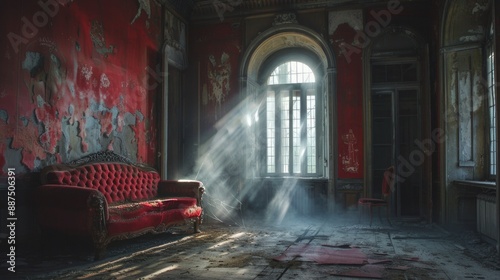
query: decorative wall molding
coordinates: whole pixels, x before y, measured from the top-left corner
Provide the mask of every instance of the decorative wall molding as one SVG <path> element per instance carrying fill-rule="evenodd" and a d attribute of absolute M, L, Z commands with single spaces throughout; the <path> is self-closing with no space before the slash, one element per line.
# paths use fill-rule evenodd
<path fill-rule="evenodd" d="M 363 30 L 363 17 L 362 10 L 360 9 L 358 10 L 332 11 L 328 15 L 328 29 L 329 35 L 333 35 L 337 29 L 339 25 L 345 23 L 355 30 Z"/>
<path fill-rule="evenodd" d="M 297 24 L 298 22 L 295 13 L 283 13 L 285 14 L 280 14 L 275 17 L 273 24 L 273 26 L 284 24 Z"/>

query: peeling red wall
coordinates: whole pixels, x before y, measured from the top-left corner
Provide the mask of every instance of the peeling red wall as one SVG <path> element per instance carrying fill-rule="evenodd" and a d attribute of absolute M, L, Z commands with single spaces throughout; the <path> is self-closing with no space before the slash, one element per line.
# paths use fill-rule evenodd
<path fill-rule="evenodd" d="M 157 99 L 157 91 L 162 87 L 151 87 L 147 68 L 154 69 L 159 65 L 158 55 L 161 42 L 161 7 L 154 1 L 146 1 L 150 6 L 140 6 L 143 1 L 131 0 L 86 1 L 82 0 L 52 0 L 32 1 L 23 0 L 14 2 L 1 2 L 2 14 L 0 32 L 3 43 L 0 47 L 0 166 L 3 174 L 8 167 L 16 167 L 30 171 L 49 163 L 75 159 L 89 153 L 113 148 L 118 153 L 151 165 L 155 164 L 157 125 L 154 103 Z"/>
<path fill-rule="evenodd" d="M 338 177 L 341 179 L 354 178 L 363 178 L 363 168 L 364 164 L 363 151 L 363 96 L 362 71 L 362 60 L 361 58 L 363 51 L 353 43 L 356 32 L 353 28 L 346 23 L 340 24 L 332 36 L 334 53 L 337 54 L 337 69 L 340 69 L 337 74 L 337 104 L 338 116 L 337 120 L 338 128 L 338 159 L 337 163 L 338 169 Z"/>

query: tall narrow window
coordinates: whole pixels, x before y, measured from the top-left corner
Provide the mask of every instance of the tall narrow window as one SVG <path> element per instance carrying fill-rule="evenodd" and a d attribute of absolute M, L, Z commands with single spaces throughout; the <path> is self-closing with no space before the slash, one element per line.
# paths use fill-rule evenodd
<path fill-rule="evenodd" d="M 486 51 L 486 69 L 488 92 L 488 103 L 489 125 L 489 152 L 490 150 L 489 159 L 489 172 L 491 176 L 496 176 L 496 152 L 497 154 L 496 147 L 497 138 L 496 129 L 496 114 L 495 91 L 495 70 L 494 63 L 495 53 L 491 43 L 489 44 Z"/>
<path fill-rule="evenodd" d="M 276 67 L 269 77 L 266 101 L 266 146 L 265 150 L 266 165 L 265 172 L 269 175 L 298 176 L 312 176 L 317 174 L 318 167 L 317 150 L 318 140 L 317 121 L 317 93 L 314 74 L 309 66 L 297 61 L 289 61 Z"/>

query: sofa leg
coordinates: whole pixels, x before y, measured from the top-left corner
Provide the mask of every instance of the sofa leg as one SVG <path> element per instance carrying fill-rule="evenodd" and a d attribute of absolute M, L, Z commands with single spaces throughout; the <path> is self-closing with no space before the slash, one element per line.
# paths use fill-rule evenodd
<path fill-rule="evenodd" d="M 193 224 L 194 224 L 194 233 L 201 233 L 200 226 L 200 220 L 199 218 L 195 220 Z"/>

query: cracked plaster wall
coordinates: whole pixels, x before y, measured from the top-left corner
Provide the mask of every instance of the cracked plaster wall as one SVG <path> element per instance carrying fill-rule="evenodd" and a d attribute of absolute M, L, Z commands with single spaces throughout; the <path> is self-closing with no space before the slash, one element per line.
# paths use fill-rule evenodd
<path fill-rule="evenodd" d="M 132 0 L 120 1 L 46 0 L 38 2 L 23 0 L 15 3 L 1 3 L 1 9 L 5 12 L 1 19 L 0 35 L 5 43 L 0 46 L 0 175 L 5 175 L 7 168 L 16 168 L 18 174 L 36 171 L 49 164 L 73 160 L 90 153 L 110 149 L 135 161 L 146 163 L 155 166 L 157 125 L 155 103 L 158 97 L 157 92 L 161 87 L 149 87 L 153 81 L 145 69 L 155 69 L 161 42 L 161 6 L 148 0 Z"/>
<path fill-rule="evenodd" d="M 447 137 L 446 142 L 445 162 L 446 176 L 443 196 L 446 196 L 445 214 L 447 223 L 452 225 L 469 223 L 471 226 L 475 226 L 475 215 L 467 215 L 467 213 L 475 213 L 475 190 L 459 187 L 454 184 L 454 180 L 482 180 L 487 179 L 488 155 L 487 143 L 488 139 L 486 112 L 488 104 L 487 93 L 487 83 L 483 75 L 484 59 L 483 49 L 481 45 L 484 41 L 490 6 L 487 0 L 470 1 L 460 0 L 458 1 L 450 1 L 443 26 L 443 47 L 448 49 L 443 54 L 444 80 L 445 110 L 443 114 Z"/>

